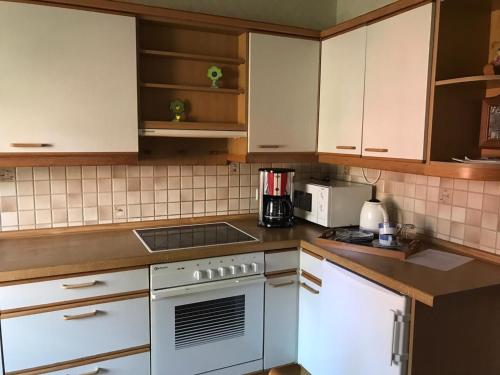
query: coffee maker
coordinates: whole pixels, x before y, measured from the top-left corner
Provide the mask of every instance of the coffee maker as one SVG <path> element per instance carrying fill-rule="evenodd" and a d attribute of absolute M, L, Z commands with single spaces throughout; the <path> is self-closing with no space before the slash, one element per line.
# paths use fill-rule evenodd
<path fill-rule="evenodd" d="M 266 227 L 289 227 L 294 225 L 294 210 L 292 202 L 293 198 L 293 180 L 295 172 L 293 169 L 275 168 L 261 168 L 259 171 L 259 225 Z"/>

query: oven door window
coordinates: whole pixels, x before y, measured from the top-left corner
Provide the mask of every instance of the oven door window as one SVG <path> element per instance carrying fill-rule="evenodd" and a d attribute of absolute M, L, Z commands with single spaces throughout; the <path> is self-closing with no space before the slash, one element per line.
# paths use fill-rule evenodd
<path fill-rule="evenodd" d="M 256 284 L 244 285 L 189 294 L 155 300 L 151 301 L 151 356 L 153 373 L 165 375 L 193 375 L 262 359 L 264 282 Z"/>
<path fill-rule="evenodd" d="M 207 301 L 192 303 L 175 307 L 175 349 L 180 350 L 185 348 L 198 346 L 218 341 L 245 336 L 245 294 L 236 296 L 228 297 Z"/>

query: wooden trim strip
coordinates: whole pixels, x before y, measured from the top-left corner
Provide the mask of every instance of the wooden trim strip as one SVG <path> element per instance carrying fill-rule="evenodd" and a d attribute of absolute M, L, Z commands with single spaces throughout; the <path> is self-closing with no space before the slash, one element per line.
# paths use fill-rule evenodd
<path fill-rule="evenodd" d="M 63 370 L 95 363 L 132 355 L 144 353 L 150 351 L 150 345 L 145 345 L 122 350 L 110 352 L 98 355 L 86 357 L 80 359 L 61 362 L 55 364 L 18 371 L 11 372 L 7 372 L 6 375 L 36 375 Z"/>
<path fill-rule="evenodd" d="M 32 279 L 22 279 L 14 281 L 0 283 L 0 287 L 24 284 L 34 283 L 55 280 L 59 280 L 64 281 L 65 279 L 77 277 L 88 276 L 96 276 L 109 273 L 121 272 L 133 270 L 144 269 L 148 270 L 150 267 L 140 266 L 134 266 L 132 267 L 115 268 L 104 270 L 99 270 L 92 272 L 84 272 L 58 276 L 50 276 Z"/>
<path fill-rule="evenodd" d="M 265 273 L 265 276 L 269 279 L 284 277 L 289 276 L 297 275 L 298 273 L 298 269 L 287 269 L 289 270 L 284 270 L 274 271 L 267 273 Z"/>
<path fill-rule="evenodd" d="M 137 291 L 104 296 L 89 298 L 63 303 L 59 302 L 45 305 L 31 306 L 27 308 L 21 308 L 5 310 L 0 312 L 0 319 L 6 319 L 29 315 L 33 315 L 43 313 L 68 309 L 106 303 L 114 302 L 145 297 L 149 297 L 149 290 L 140 290 L 142 291 Z"/>
<path fill-rule="evenodd" d="M 325 259 L 324 257 L 311 251 L 307 249 L 302 248 L 301 251 L 302 251 L 307 254 L 317 259 L 321 260 L 321 261 Z"/>
<path fill-rule="evenodd" d="M 271 250 L 266 252 L 266 254 L 274 254 L 287 252 L 294 251 L 298 251 L 298 248 L 284 248 L 286 249 Z"/>
<path fill-rule="evenodd" d="M 301 276 L 317 285 L 321 287 L 322 285 L 322 280 L 319 278 L 311 274 L 304 270 L 301 270 Z"/>
<path fill-rule="evenodd" d="M 63 152 L 59 153 L 55 152 L 38 153 L 22 152 L 14 152 L 12 153 L 0 153 L 0 167 L 21 167 L 26 166 L 33 167 L 63 165 L 93 165 L 97 164 L 112 165 L 134 165 L 138 163 L 138 153 L 132 152 L 115 153 L 111 152 L 107 153 L 73 153 Z"/>
<path fill-rule="evenodd" d="M 326 39 L 366 25 L 395 15 L 412 9 L 433 1 L 434 0 L 400 0 L 367 13 L 341 23 L 321 31 L 320 36 L 322 39 Z"/>
<path fill-rule="evenodd" d="M 247 31 L 260 31 L 318 39 L 321 36 L 319 31 L 306 28 L 287 26 L 270 23 L 246 20 L 242 19 L 222 16 L 218 16 L 200 13 L 170 9 L 161 7 L 131 3 L 122 1 L 108 0 L 44 0 L 35 2 L 39 4 L 80 8 L 147 17 L 153 17 L 157 18 L 177 24 L 195 25 L 199 27 L 205 25 L 217 28 L 222 27 L 235 30 L 242 32 Z M 26 2 L 34 2 L 32 1 L 23 1 Z"/>

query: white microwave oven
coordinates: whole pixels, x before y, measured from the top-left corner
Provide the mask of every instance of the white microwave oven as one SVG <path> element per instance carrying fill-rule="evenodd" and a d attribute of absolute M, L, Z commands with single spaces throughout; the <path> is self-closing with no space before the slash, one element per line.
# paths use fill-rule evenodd
<path fill-rule="evenodd" d="M 364 202 L 372 198 L 372 185 L 342 181 L 333 181 L 325 182 L 311 181 L 299 182 L 294 183 L 294 190 L 293 199 L 295 216 L 320 225 L 331 228 L 335 227 L 352 226 L 359 225 L 360 213 Z"/>

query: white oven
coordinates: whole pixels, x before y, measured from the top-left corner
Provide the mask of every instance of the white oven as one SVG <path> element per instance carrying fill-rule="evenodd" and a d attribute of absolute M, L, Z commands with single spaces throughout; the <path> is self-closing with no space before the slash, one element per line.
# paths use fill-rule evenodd
<path fill-rule="evenodd" d="M 156 265 L 151 267 L 151 341 L 152 375 L 193 375 L 197 374 L 224 375 L 244 374 L 263 370 L 263 339 L 264 263 L 263 252 Z"/>

